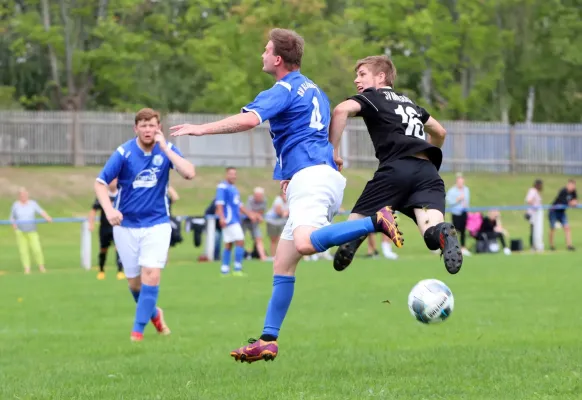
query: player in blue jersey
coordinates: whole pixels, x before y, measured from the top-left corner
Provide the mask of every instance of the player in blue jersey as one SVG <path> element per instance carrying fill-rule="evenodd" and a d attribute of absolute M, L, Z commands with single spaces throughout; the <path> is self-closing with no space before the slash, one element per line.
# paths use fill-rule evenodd
<path fill-rule="evenodd" d="M 142 341 L 145 327 L 150 319 L 160 334 L 169 334 L 170 330 L 165 323 L 162 310 L 156 306 L 158 295 L 161 270 L 165 266 L 170 243 L 171 232 L 169 206 L 167 196 L 170 168 L 174 169 L 185 179 L 193 179 L 195 174 L 194 166 L 183 158 L 179 150 L 165 139 L 161 129 L 159 112 L 146 108 L 136 113 L 134 130 L 137 136 L 117 148 L 105 165 L 95 183 L 95 192 L 109 222 L 113 227 L 113 234 L 129 285 L 130 290 L 137 304 L 135 319 L 130 338 L 134 341 Z M 118 179 L 118 193 L 114 206 L 109 198 L 107 185 L 116 178 Z"/>
<path fill-rule="evenodd" d="M 341 206 L 346 180 L 340 173 L 334 159 L 334 154 L 339 157 L 339 150 L 330 143 L 328 128 L 330 121 L 330 107 L 328 99 L 322 90 L 300 72 L 304 41 L 296 32 L 282 29 L 272 29 L 263 56 L 263 71 L 273 76 L 277 81 L 272 88 L 262 92 L 238 114 L 216 122 L 202 125 L 185 124 L 171 127 L 173 136 L 188 135 L 196 136 L 240 132 L 251 129 L 268 120 L 277 158 L 274 177 L 286 192 L 289 208 L 289 217 L 278 244 L 274 260 L 274 275 L 272 296 L 268 306 L 263 332 L 259 340 L 251 339 L 248 345 L 230 352 L 234 360 L 252 362 L 263 359 L 274 359 L 278 353 L 277 340 L 281 326 L 293 297 L 296 267 L 302 256 L 323 252 L 327 249 L 350 241 L 373 232 L 382 232 L 388 235 L 399 248 L 402 244 L 402 238 L 390 209 L 385 206 L 373 216 L 361 220 L 329 224 Z"/>
<path fill-rule="evenodd" d="M 233 275 L 238 276 L 242 276 L 242 263 L 244 256 L 244 233 L 241 224 L 240 212 L 248 216 L 253 221 L 257 220 L 255 214 L 248 211 L 240 200 L 240 195 L 238 190 L 235 185 L 236 179 L 236 169 L 233 167 L 226 167 L 226 179 L 217 185 L 215 202 L 218 221 L 222 230 L 222 236 L 225 246 L 222 259 L 221 272 L 224 276 L 228 275 L 230 271 L 230 267 L 232 244 L 235 243 L 235 258 Z"/>

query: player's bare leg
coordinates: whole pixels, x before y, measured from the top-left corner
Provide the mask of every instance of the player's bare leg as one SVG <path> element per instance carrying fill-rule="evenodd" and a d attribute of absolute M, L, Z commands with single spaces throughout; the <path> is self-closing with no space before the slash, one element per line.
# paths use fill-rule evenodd
<path fill-rule="evenodd" d="M 569 225 L 565 225 L 563 228 L 564 230 L 567 248 L 568 250 L 572 251 L 576 250 L 575 249 L 572 244 L 572 238 L 571 229 Z"/>
<path fill-rule="evenodd" d="M 151 287 L 155 287 L 159 286 L 161 269 L 157 268 L 142 268 L 142 274 L 143 275 L 131 278 L 127 278 L 129 287 L 135 301 L 139 304 L 140 295 L 142 288 L 142 284 Z M 159 334 L 165 335 L 169 335 L 171 332 L 165 321 L 163 310 L 155 305 L 154 304 L 154 309 L 149 318 Z M 143 340 L 143 332 L 136 331 L 135 326 L 130 337 L 132 341 L 139 341 Z M 136 311 L 136 323 L 140 322 L 147 324 L 147 319 L 144 321 L 138 321 L 141 316 L 138 316 Z"/>
<path fill-rule="evenodd" d="M 302 254 L 297 251 L 295 242 L 281 238 L 278 243 L 274 259 L 273 269 L 274 273 L 273 292 L 271 299 L 268 306 L 263 333 L 259 339 L 250 338 L 248 342 L 249 344 L 234 350 L 229 354 L 237 361 L 246 362 L 250 363 L 261 360 L 274 360 L 278 353 L 278 346 L 277 341 L 279 329 L 288 310 L 293 295 L 296 267 L 302 256 Z"/>
<path fill-rule="evenodd" d="M 394 212 L 390 207 L 384 207 L 376 213 L 375 220 L 382 232 L 398 247 L 402 247 L 404 241 L 401 232 L 399 231 Z M 337 271 L 341 271 L 347 268 L 351 263 L 359 247 L 366 238 L 367 234 L 355 240 L 339 246 L 334 258 L 334 269 Z M 355 220 L 365 218 L 363 215 L 354 213 L 349 216 L 348 220 Z"/>
<path fill-rule="evenodd" d="M 450 223 L 444 221 L 444 216 L 441 211 L 433 209 L 416 208 L 414 211 L 417 225 L 421 234 L 422 235 L 429 250 L 441 250 L 441 255 L 444 259 L 444 263 L 447 270 L 450 274 L 457 274 L 461 268 L 463 260 L 463 256 L 455 227 Z"/>

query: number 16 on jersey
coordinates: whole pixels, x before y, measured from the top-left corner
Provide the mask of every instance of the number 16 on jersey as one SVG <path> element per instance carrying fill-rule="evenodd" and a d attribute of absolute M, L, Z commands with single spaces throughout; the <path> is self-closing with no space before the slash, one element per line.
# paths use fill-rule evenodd
<path fill-rule="evenodd" d="M 421 120 L 419 119 L 420 115 L 413 107 L 409 106 L 405 108 L 401 105 L 398 106 L 394 112 L 402 117 L 402 123 L 407 126 L 405 134 L 408 136 L 413 136 L 422 140 L 426 140 L 426 136 L 424 130 L 424 126 Z"/>

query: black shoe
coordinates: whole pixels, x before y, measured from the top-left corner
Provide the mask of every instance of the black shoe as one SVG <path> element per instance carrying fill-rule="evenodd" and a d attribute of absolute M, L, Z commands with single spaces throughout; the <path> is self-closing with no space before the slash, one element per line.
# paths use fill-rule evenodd
<path fill-rule="evenodd" d="M 449 223 L 443 223 L 440 228 L 439 237 L 439 242 L 441 250 L 441 255 L 444 259 L 444 263 L 447 270 L 450 274 L 457 274 L 461 268 L 463 260 L 463 257 L 460 245 L 457 236 L 457 232 L 454 226 Z"/>
<path fill-rule="evenodd" d="M 337 252 L 335 253 L 333 266 L 336 271 L 342 271 L 348 267 L 351 263 L 359 246 L 363 243 L 367 236 L 363 236 L 358 239 L 344 244 L 339 246 Z"/>
<path fill-rule="evenodd" d="M 575 248 L 572 246 L 568 246 L 567 249 L 569 251 L 575 251 Z"/>

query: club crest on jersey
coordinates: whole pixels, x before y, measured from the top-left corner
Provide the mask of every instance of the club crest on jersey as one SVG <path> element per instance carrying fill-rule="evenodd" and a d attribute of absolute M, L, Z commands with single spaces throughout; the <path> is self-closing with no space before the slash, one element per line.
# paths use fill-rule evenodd
<path fill-rule="evenodd" d="M 163 157 L 160 155 L 158 154 L 154 156 L 152 162 L 155 166 L 161 166 L 163 162 Z"/>
<path fill-rule="evenodd" d="M 156 173 L 160 170 L 157 168 L 147 169 L 143 170 L 137 175 L 132 184 L 134 189 L 139 188 L 151 188 L 156 186 L 158 179 Z"/>

